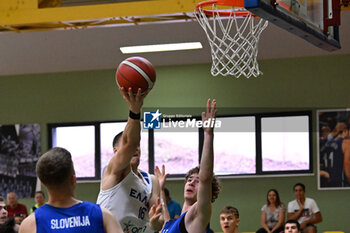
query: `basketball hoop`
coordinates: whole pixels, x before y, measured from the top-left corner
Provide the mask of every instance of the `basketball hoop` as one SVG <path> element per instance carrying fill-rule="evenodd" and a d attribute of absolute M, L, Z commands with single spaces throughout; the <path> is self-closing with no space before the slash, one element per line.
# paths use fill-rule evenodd
<path fill-rule="evenodd" d="M 232 75 L 237 78 L 242 75 L 248 78 L 253 75 L 255 77 L 263 73 L 259 69 L 257 59 L 259 38 L 262 32 L 268 26 L 268 21 L 261 19 L 256 23 L 254 21 L 255 15 L 244 9 L 244 0 L 208 0 L 197 4 L 195 14 L 199 23 L 206 33 L 211 49 L 212 62 L 211 73 L 214 77 L 220 74 L 224 76 Z M 217 5 L 232 7 L 228 9 L 218 9 Z M 206 7 L 211 7 L 211 9 L 203 9 Z"/>

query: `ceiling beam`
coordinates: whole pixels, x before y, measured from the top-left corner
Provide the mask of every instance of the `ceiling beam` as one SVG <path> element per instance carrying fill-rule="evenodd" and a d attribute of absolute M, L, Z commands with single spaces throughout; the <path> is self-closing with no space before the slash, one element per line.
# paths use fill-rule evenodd
<path fill-rule="evenodd" d="M 15 25 L 21 25 L 38 23 L 59 22 L 63 21 L 84 20 L 105 18 L 118 17 L 153 15 L 184 12 L 190 12 L 194 11 L 195 5 L 201 0 L 156 0 L 138 1 L 90 5 L 67 7 L 57 7 L 39 8 L 39 4 L 38 0 L 22 0 L 12 1 L 8 0 L 6 1 L 0 1 L 0 25 L 4 25 L 8 26 Z M 47 0 L 46 3 L 50 3 Z"/>
<path fill-rule="evenodd" d="M 193 13 L 196 4 L 203 0 L 121 0 L 117 3 L 108 3 L 91 5 L 73 6 L 61 6 L 61 0 L 0 0 L 0 32 L 18 32 L 46 30 L 65 29 L 75 29 L 91 27 L 106 26 L 113 26 L 129 24 L 136 24 L 182 20 L 196 20 Z M 350 10 L 350 6 L 346 7 L 343 5 L 341 10 Z"/>

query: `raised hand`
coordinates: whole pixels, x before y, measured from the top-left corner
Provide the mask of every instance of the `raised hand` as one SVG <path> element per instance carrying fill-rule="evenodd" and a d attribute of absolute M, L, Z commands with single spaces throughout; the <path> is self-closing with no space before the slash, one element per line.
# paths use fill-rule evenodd
<path fill-rule="evenodd" d="M 214 98 L 212 101 L 209 99 L 208 99 L 206 108 L 206 112 L 202 112 L 202 117 L 203 127 L 202 127 L 204 131 L 208 133 L 212 133 L 215 124 L 216 114 L 216 101 Z M 208 125 L 205 124 L 206 121 L 210 121 Z"/>
<path fill-rule="evenodd" d="M 164 221 L 162 220 L 160 220 L 160 218 L 162 215 L 162 206 L 160 202 L 160 198 L 157 199 L 157 204 L 152 205 L 152 206 L 149 211 L 149 218 L 150 222 L 149 224 L 151 229 L 154 230 L 161 229 L 163 225 Z"/>
<path fill-rule="evenodd" d="M 124 87 L 120 87 L 119 90 L 124 99 L 127 103 L 129 106 L 129 110 L 136 114 L 140 113 L 141 107 L 142 107 L 144 98 L 146 97 L 149 92 L 149 90 L 148 89 L 145 93 L 141 94 L 141 88 L 139 88 L 136 94 L 136 95 L 132 92 L 132 88 L 129 88 L 127 91 Z"/>
<path fill-rule="evenodd" d="M 158 166 L 155 167 L 155 175 L 157 178 L 159 182 L 161 191 L 164 190 L 166 179 L 169 174 L 167 173 L 165 173 L 165 166 L 163 163 L 162 167 L 162 171 L 161 172 Z"/>

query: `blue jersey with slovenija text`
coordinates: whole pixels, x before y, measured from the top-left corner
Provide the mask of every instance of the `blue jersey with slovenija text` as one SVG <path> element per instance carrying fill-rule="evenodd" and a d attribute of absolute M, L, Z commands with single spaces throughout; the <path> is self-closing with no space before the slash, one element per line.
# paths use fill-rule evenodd
<path fill-rule="evenodd" d="M 102 211 L 99 205 L 84 201 L 68 208 L 59 208 L 46 204 L 35 211 L 35 217 L 36 223 L 37 233 L 58 232 L 71 233 L 105 233 L 103 222 Z"/>

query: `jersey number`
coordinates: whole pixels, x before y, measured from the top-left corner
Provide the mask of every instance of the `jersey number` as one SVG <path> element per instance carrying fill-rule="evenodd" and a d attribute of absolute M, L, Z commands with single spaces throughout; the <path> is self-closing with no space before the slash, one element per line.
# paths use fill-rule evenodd
<path fill-rule="evenodd" d="M 140 206 L 138 218 L 143 220 L 145 216 L 145 214 L 147 210 L 147 208 L 141 207 Z"/>

